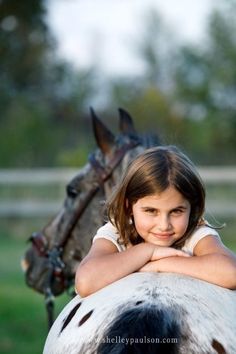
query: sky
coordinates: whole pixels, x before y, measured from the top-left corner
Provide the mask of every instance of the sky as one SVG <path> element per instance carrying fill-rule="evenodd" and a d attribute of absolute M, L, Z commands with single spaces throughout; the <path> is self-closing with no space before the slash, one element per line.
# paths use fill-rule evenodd
<path fill-rule="evenodd" d="M 204 37 L 204 30 L 206 26 L 206 19 L 214 4 L 214 0 L 98 0 L 49 0 L 48 10 L 48 23 L 58 43 L 58 55 L 70 61 L 78 68 L 85 68 L 90 67 L 93 63 L 97 63 L 103 67 L 104 72 L 110 75 L 123 74 L 127 74 L 136 70 L 142 70 L 142 63 L 132 48 L 134 40 L 138 40 L 144 28 L 144 14 L 151 8 L 156 9 L 163 19 L 167 27 L 171 29 L 172 35 L 182 40 L 196 42 L 201 41 Z"/>

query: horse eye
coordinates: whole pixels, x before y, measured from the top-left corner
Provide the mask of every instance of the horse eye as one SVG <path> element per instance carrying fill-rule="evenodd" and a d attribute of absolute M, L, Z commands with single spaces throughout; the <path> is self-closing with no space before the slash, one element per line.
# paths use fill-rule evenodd
<path fill-rule="evenodd" d="M 78 197 L 77 196 L 79 193 L 80 192 L 73 187 L 69 185 L 66 187 L 66 189 L 67 195 L 72 198 Z"/>

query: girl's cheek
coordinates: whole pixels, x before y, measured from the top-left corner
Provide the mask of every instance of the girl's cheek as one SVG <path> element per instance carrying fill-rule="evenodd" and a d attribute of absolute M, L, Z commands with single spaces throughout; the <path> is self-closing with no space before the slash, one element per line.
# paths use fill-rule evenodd
<path fill-rule="evenodd" d="M 180 228 L 187 229 L 189 221 L 189 218 L 188 217 L 184 217 L 182 218 L 173 218 L 171 222 L 173 226 L 178 227 L 176 228 Z"/>
<path fill-rule="evenodd" d="M 182 228 L 186 230 L 185 231 L 187 230 L 189 222 L 189 218 L 187 215 L 187 217 L 183 219 L 181 225 L 182 223 Z"/>
<path fill-rule="evenodd" d="M 141 217 L 135 220 L 134 218 L 134 224 L 136 228 L 137 229 L 142 230 L 148 228 L 150 225 L 150 223 L 145 220 L 145 219 Z"/>

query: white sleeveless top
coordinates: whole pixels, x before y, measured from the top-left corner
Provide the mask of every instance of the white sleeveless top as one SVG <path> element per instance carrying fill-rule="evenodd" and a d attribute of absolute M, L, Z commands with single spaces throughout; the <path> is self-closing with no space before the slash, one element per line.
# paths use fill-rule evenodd
<path fill-rule="evenodd" d="M 204 225 L 196 228 L 194 232 L 192 234 L 185 242 L 181 249 L 182 250 L 191 255 L 193 255 L 193 251 L 198 242 L 203 238 L 209 235 L 212 235 L 219 239 L 220 239 L 218 232 L 214 229 Z M 93 239 L 93 242 L 99 238 L 103 238 L 108 240 L 112 242 L 117 248 L 119 252 L 123 252 L 126 248 L 124 245 L 120 245 L 118 242 L 119 235 L 117 230 L 116 227 L 111 224 L 111 222 L 108 222 L 97 230 L 97 232 Z"/>

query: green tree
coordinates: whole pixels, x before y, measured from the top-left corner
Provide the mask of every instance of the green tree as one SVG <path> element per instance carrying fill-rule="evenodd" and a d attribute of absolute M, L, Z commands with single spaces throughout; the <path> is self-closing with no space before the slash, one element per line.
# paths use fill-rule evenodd
<path fill-rule="evenodd" d="M 44 79 L 44 72 L 45 62 L 48 62 L 48 51 L 53 48 L 53 41 L 49 34 L 48 28 L 45 22 L 45 15 L 46 13 L 44 1 L 30 0 L 23 1 L 11 0 L 2 0 L 0 4 L 0 21 L 1 25 L 0 40 L 0 64 L 1 86 L 5 87 L 10 95 L 15 92 L 27 89 L 36 90 Z"/>
<path fill-rule="evenodd" d="M 89 100 L 95 87 L 95 78 L 94 67 L 87 71 L 75 71 L 74 67 L 56 58 L 56 43 L 52 37 L 46 21 L 47 8 L 45 0 L 28 0 L 24 1 L 12 0 L 1 0 L 0 5 L 0 107 L 1 111 L 0 124 L 1 137 L 0 166 L 4 167 L 13 166 L 29 167 L 71 163 L 78 165 L 83 162 L 90 143 L 85 134 L 88 125 L 87 112 L 90 104 Z M 74 159 L 70 157 L 72 149 L 80 145 L 84 146 L 82 155 L 77 152 Z"/>
<path fill-rule="evenodd" d="M 142 129 L 148 128 L 159 133 L 166 143 L 175 143 L 181 146 L 199 163 L 206 164 L 217 164 L 221 163 L 228 164 L 235 163 L 236 134 L 235 97 L 236 85 L 235 81 L 236 75 L 236 41 L 235 36 L 236 24 L 234 17 L 236 6 L 236 1 L 223 1 L 210 15 L 209 22 L 204 40 L 197 45 L 179 45 L 176 38 L 166 27 L 159 15 L 154 11 L 150 11 L 144 19 L 144 29 L 136 45 L 136 52 L 144 63 L 145 71 L 143 75 L 136 75 L 132 77 L 113 80 L 110 89 L 111 96 L 109 109 L 122 105 L 131 111 L 138 121 L 138 126 Z"/>
<path fill-rule="evenodd" d="M 144 70 L 143 74 L 138 73 L 125 78 L 122 77 L 114 79 L 110 82 L 109 112 L 112 108 L 122 106 L 132 113 L 138 130 L 145 132 L 152 132 L 158 135 L 163 143 L 169 144 L 178 143 L 178 137 L 182 131 L 182 118 L 173 110 L 170 92 L 173 85 L 171 81 L 173 79 L 170 71 L 172 59 L 176 50 L 176 44 L 171 33 L 156 10 L 151 9 L 144 15 L 143 22 L 143 28 L 139 37 L 133 44 L 133 48 L 138 57 L 143 64 Z"/>
<path fill-rule="evenodd" d="M 186 145 L 188 147 L 192 146 L 195 151 L 201 152 L 201 161 L 214 164 L 221 163 L 235 163 L 235 154 L 236 142 L 235 138 L 236 130 L 236 107 L 235 103 L 236 87 L 236 69 L 235 65 L 236 57 L 236 41 L 235 37 L 236 25 L 234 17 L 236 6 L 236 1 L 230 1 L 226 2 L 221 2 L 221 6 L 213 11 L 209 18 L 209 22 L 206 41 L 199 46 L 186 46 L 181 49 L 177 62 L 175 80 L 176 100 L 178 108 L 185 118 L 186 123 L 185 128 L 185 134 L 190 137 Z"/>

